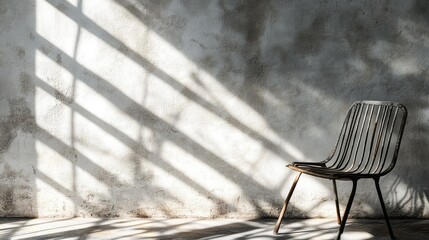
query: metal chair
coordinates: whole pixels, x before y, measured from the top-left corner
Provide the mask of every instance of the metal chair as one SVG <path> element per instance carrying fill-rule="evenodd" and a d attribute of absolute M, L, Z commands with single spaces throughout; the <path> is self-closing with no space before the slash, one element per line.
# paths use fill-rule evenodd
<path fill-rule="evenodd" d="M 286 166 L 298 173 L 286 198 L 273 232 L 277 234 L 282 220 L 294 190 L 302 173 L 314 176 L 332 180 L 335 197 L 336 212 L 338 224 L 340 224 L 337 239 L 340 239 L 344 229 L 354 197 L 358 180 L 362 178 L 371 178 L 374 180 L 380 203 L 391 239 L 395 239 L 386 210 L 379 184 L 380 177 L 385 175 L 391 171 L 394 167 L 397 159 L 398 153 L 407 116 L 407 109 L 401 104 L 393 102 L 381 101 L 362 101 L 353 103 L 348 112 L 335 147 L 332 152 L 326 160 L 319 162 L 294 162 Z M 337 190 L 336 185 L 336 180 L 347 180 L 353 183 L 352 190 L 342 220 L 340 215 Z"/>

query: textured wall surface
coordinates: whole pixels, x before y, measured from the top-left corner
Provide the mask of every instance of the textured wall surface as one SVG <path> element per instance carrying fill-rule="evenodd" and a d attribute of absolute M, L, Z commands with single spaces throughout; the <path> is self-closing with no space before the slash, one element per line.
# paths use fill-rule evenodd
<path fill-rule="evenodd" d="M 326 157 L 334 144 L 347 109 L 354 101 L 363 99 L 399 101 L 408 107 L 409 117 L 396 169 L 381 181 L 387 207 L 392 216 L 429 217 L 429 147 L 429 4 L 426 0 L 408 1 L 191 1 L 73 0 L 21 1 L 3 0 L 0 6 L 0 216 L 89 216 L 225 217 L 276 216 L 295 174 L 283 166 L 293 161 L 317 161 Z M 292 198 L 289 217 L 335 217 L 330 181 L 303 176 Z M 381 214 L 373 182 L 360 181 L 351 215 L 377 217 Z M 338 186 L 342 210 L 348 198 L 350 183 L 342 182 Z"/>

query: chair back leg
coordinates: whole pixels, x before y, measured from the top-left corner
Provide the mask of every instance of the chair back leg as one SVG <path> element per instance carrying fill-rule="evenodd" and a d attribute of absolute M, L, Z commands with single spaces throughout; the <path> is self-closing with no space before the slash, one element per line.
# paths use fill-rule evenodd
<path fill-rule="evenodd" d="M 355 179 L 352 180 L 353 184 L 352 190 L 351 192 L 348 203 L 343 216 L 341 223 L 340 228 L 338 232 L 337 239 L 338 240 L 341 238 L 341 234 L 343 233 L 348 216 L 348 215 L 350 211 L 353 200 L 355 195 L 357 184 L 357 180 Z"/>
<path fill-rule="evenodd" d="M 278 234 L 279 229 L 281 224 L 281 222 L 285 213 L 289 202 L 296 186 L 299 179 L 302 173 L 298 173 L 298 175 L 296 176 L 294 181 L 288 194 L 287 198 L 286 198 L 283 206 L 276 224 L 275 227 L 273 231 L 274 234 Z"/>
<path fill-rule="evenodd" d="M 374 178 L 374 180 L 376 187 L 379 199 L 384 216 L 388 228 L 389 234 L 391 239 L 396 239 L 393 232 L 388 216 L 385 206 L 384 202 L 380 188 L 379 183 L 379 178 Z"/>

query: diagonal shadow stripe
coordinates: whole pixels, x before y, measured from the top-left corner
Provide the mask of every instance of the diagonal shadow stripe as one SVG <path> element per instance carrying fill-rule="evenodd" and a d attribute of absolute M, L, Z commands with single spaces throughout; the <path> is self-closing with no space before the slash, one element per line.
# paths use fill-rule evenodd
<path fill-rule="evenodd" d="M 36 85 L 61 101 L 65 104 L 67 104 L 74 110 L 120 141 L 129 147 L 140 157 L 148 159 L 150 155 L 156 158 L 152 162 L 152 163 L 170 173 L 180 180 L 193 188 L 197 191 L 211 199 L 213 199 L 217 206 L 218 207 L 223 207 L 220 205 L 228 205 L 230 209 L 234 210 L 236 208 L 230 205 L 229 205 L 223 200 L 216 196 L 201 185 L 194 181 L 160 157 L 154 155 L 147 149 L 143 146 L 132 139 L 122 132 L 98 117 L 88 111 L 80 105 L 74 102 L 66 99 L 67 97 L 41 80 L 37 78 L 35 79 Z M 76 151 L 78 150 L 73 150 L 69 147 L 69 151 Z M 65 147 L 66 143 L 60 144 Z M 62 140 L 56 139 L 57 142 Z"/>
<path fill-rule="evenodd" d="M 273 190 L 267 188 L 256 181 L 250 176 L 242 172 L 229 163 L 224 160 L 183 133 L 178 129 L 148 110 L 120 91 L 114 86 L 90 70 L 86 68 L 72 59 L 59 49 L 50 43 L 41 36 L 37 34 L 36 39 L 40 45 L 38 49 L 54 61 L 54 56 L 47 51 L 51 48 L 54 52 L 64 54 L 62 66 L 76 74 L 76 78 L 82 80 L 80 81 L 93 89 L 97 89 L 98 93 L 113 104 L 119 109 L 121 109 L 131 117 L 157 133 L 161 133 L 164 129 L 163 138 L 168 139 L 187 152 L 193 155 L 217 171 L 231 181 L 241 186 L 248 199 L 251 200 L 255 198 L 251 193 L 256 191 L 262 196 L 269 196 L 274 194 Z M 252 201 L 256 208 L 261 214 L 263 213 L 258 202 Z M 252 189 L 252 191 L 246 191 L 246 189 Z M 271 203 L 274 205 L 273 199 Z"/>
<path fill-rule="evenodd" d="M 126 56 L 172 87 L 178 91 L 184 96 L 190 100 L 216 115 L 250 137 L 260 142 L 263 146 L 284 159 L 291 159 L 292 157 L 283 149 L 273 142 L 254 130 L 242 123 L 227 111 L 219 108 L 198 95 L 187 87 L 182 84 L 169 75 L 123 43 L 95 23 L 67 1 L 60 1 L 66 7 L 58 7 L 53 0 L 47 0 L 51 5 L 91 33 L 95 35 L 100 39 L 119 51 L 127 53 Z"/>

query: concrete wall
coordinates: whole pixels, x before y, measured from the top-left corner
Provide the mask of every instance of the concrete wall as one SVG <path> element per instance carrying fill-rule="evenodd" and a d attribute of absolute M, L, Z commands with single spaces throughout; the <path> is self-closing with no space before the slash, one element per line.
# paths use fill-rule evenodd
<path fill-rule="evenodd" d="M 276 216 L 295 174 L 283 166 L 292 161 L 316 161 L 325 158 L 333 146 L 348 105 L 359 99 L 391 100 L 401 102 L 409 108 L 409 119 L 396 169 L 380 181 L 391 216 L 429 217 L 428 157 L 429 153 L 429 4 L 426 0 L 408 1 L 135 1 L 78 0 L 16 1 L 0 1 L 0 216 L 79 216 L 124 217 L 128 216 L 201 217 L 241 217 Z M 292 199 L 289 217 L 335 217 L 331 183 L 327 181 L 303 176 Z M 361 181 L 351 214 L 355 217 L 382 215 L 372 181 Z M 339 183 L 340 200 L 343 210 L 348 198 L 350 183 Z"/>

